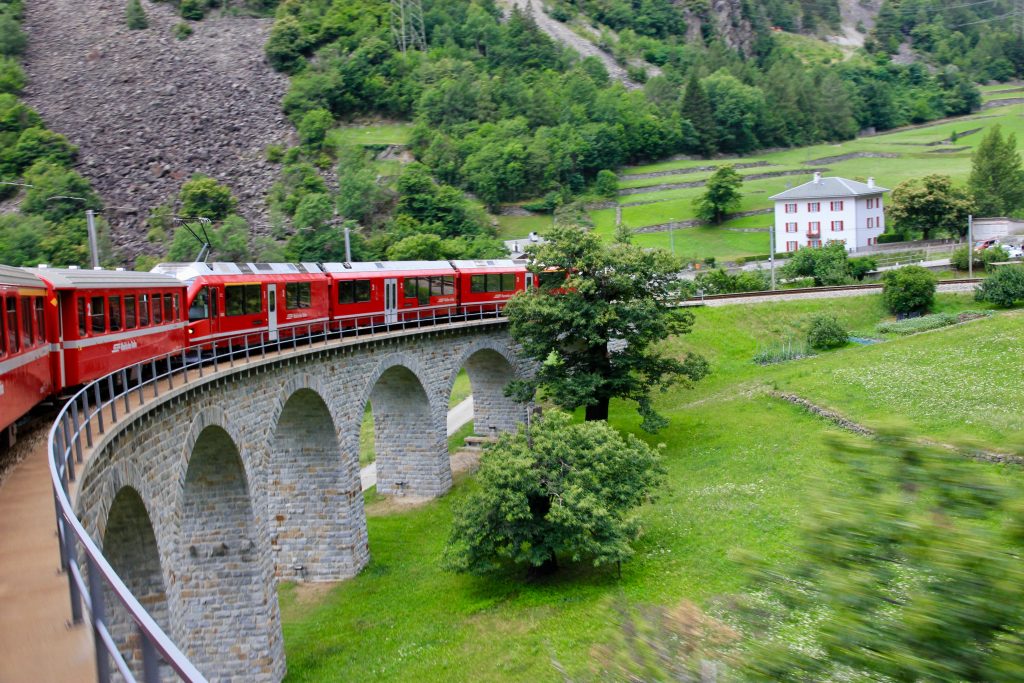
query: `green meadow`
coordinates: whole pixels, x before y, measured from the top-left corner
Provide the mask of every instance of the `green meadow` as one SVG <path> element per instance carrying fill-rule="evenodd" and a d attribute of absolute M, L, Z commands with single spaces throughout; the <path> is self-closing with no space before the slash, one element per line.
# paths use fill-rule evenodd
<path fill-rule="evenodd" d="M 1024 379 L 1019 371 L 1024 316 L 1010 312 L 949 328 L 865 346 L 851 344 L 839 350 L 773 366 L 757 366 L 751 359 L 761 345 L 805 335 L 808 318 L 815 313 L 834 312 L 855 335 L 878 337 L 874 327 L 886 317 L 878 294 L 833 300 L 808 300 L 696 309 L 694 333 L 664 342 L 666 353 L 700 350 L 711 362 L 712 374 L 692 390 L 674 389 L 657 396 L 657 405 L 670 419 L 670 427 L 653 437 L 639 431 L 637 414 L 628 404 L 613 404 L 612 424 L 653 444 L 662 443 L 668 478 L 656 501 L 639 512 L 644 532 L 620 577 L 611 569 L 572 564 L 551 578 L 528 580 L 520 570 L 485 578 L 452 574 L 441 568 L 440 559 L 455 507 L 476 486 L 471 477 L 461 476 L 449 494 L 420 507 L 400 510 L 370 491 L 366 495 L 371 562 L 357 578 L 319 590 L 284 583 L 280 590 L 289 681 L 563 681 L 559 667 L 575 680 L 591 671 L 594 648 L 608 642 L 615 630 L 615 605 L 621 602 L 673 606 L 686 599 L 702 605 L 745 589 L 748 577 L 737 554 L 751 551 L 774 565 L 790 554 L 813 500 L 825 490 L 839 496 L 853 481 L 847 467 L 828 457 L 827 439 L 840 432 L 835 426 L 769 394 L 773 390 L 793 392 L 871 426 L 898 420 L 923 439 L 952 443 L 968 432 L 984 447 L 1005 450 L 1019 438 Z M 956 311 L 978 307 L 968 295 L 938 295 L 937 310 Z M 970 467 L 1004 470 L 1007 476 L 1020 476 L 1016 468 L 976 463 Z"/>

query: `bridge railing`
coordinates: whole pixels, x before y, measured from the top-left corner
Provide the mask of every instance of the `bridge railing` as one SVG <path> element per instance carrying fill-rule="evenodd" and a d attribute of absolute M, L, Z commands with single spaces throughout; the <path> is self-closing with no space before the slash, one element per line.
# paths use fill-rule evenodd
<path fill-rule="evenodd" d="M 73 623 L 84 622 L 83 606 L 88 613 L 95 646 L 98 683 L 109 683 L 112 674 L 111 661 L 124 679 L 133 683 L 138 680 L 110 632 L 105 589 L 115 596 L 133 622 L 141 649 L 143 678 L 148 683 L 161 681 L 161 660 L 186 682 L 205 682 L 205 678 L 149 614 L 112 567 L 75 514 L 70 498 L 70 484 L 76 481 L 76 467 L 83 464 L 83 453 L 111 427 L 129 416 L 132 411 L 170 391 L 228 367 L 317 343 L 330 344 L 332 339 L 368 337 L 390 331 L 437 326 L 502 316 L 505 302 L 463 307 L 430 317 L 381 322 L 382 314 L 361 316 L 355 320 L 330 321 L 282 326 L 275 332 L 251 332 L 194 345 L 122 368 L 83 387 L 63 406 L 48 434 L 49 463 L 55 502 L 61 566 L 68 579 Z M 85 573 L 79 553 L 79 545 L 84 557 Z"/>

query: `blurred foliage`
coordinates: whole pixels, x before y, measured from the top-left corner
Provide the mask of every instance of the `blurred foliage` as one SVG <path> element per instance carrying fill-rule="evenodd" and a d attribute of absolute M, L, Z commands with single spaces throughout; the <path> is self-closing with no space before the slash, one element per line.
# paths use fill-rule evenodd
<path fill-rule="evenodd" d="M 926 312 L 931 309 L 937 285 L 937 276 L 927 269 L 920 266 L 910 265 L 886 272 L 883 278 L 883 299 L 889 311 L 895 314 L 917 313 Z"/>

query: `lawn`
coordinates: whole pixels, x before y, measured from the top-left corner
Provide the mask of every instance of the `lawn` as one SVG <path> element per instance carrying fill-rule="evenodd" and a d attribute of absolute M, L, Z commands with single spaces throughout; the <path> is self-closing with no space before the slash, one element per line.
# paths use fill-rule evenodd
<path fill-rule="evenodd" d="M 407 144 L 413 127 L 412 123 L 389 123 L 387 124 L 352 125 L 336 128 L 329 131 L 327 139 L 328 144 L 369 145 L 402 145 Z"/>
<path fill-rule="evenodd" d="M 958 183 L 965 182 L 970 170 L 971 153 L 988 128 L 998 123 L 1008 132 L 1024 138 L 1024 105 L 1010 105 L 923 127 L 864 137 L 837 144 L 824 144 L 752 155 L 728 161 L 695 159 L 668 161 L 620 169 L 624 175 L 665 171 L 675 171 L 740 162 L 764 162 L 770 166 L 739 170 L 745 175 L 777 170 L 806 169 L 806 175 L 785 176 L 747 181 L 742 184 L 743 195 L 737 212 L 772 208 L 771 196 L 788 188 L 811 180 L 813 168 L 824 168 L 826 174 L 859 179 L 874 177 L 879 185 L 892 190 L 901 182 L 933 173 L 949 175 Z M 627 225 L 636 228 L 695 218 L 693 202 L 705 189 L 697 187 L 618 196 L 617 201 L 622 205 L 622 219 Z M 742 240 L 735 240 L 724 250 L 720 244 L 697 239 L 688 246 L 687 256 L 729 258 L 767 251 L 753 239 L 744 248 Z M 623 177 L 621 187 L 638 188 L 666 183 L 705 180 L 711 171 L 698 171 L 644 179 Z M 597 228 L 610 234 L 614 222 L 614 211 L 597 210 L 590 212 Z M 667 235 L 639 239 L 644 246 L 669 246 Z M 850 154 L 898 155 L 894 156 L 859 156 L 837 161 L 818 161 Z M 773 223 L 770 215 L 756 217 L 758 227 Z M 947 142 L 955 134 L 956 142 Z"/>
<path fill-rule="evenodd" d="M 285 584 L 280 591 L 290 681 L 562 681 L 555 660 L 575 679 L 589 669 L 594 646 L 610 639 L 617 601 L 673 605 L 686 598 L 700 603 L 744 589 L 746 576 L 736 552 L 757 552 L 771 564 L 790 554 L 809 501 L 820 491 L 843 491 L 850 483 L 850 472 L 827 456 L 826 440 L 837 428 L 763 392 L 773 386 L 803 394 L 868 421 L 890 414 L 902 415 L 930 437 L 941 437 L 959 415 L 970 415 L 970 428 L 986 440 L 1012 440 L 1020 433 L 1011 418 L 1021 413 L 1022 380 L 1014 365 L 1020 361 L 1023 315 L 1009 314 L 951 329 L 866 347 L 854 346 L 814 358 L 763 368 L 750 360 L 760 342 L 802 334 L 809 315 L 834 311 L 850 329 L 867 336 L 885 315 L 878 295 L 829 300 L 810 300 L 698 309 L 693 334 L 666 342 L 666 351 L 700 350 L 711 362 L 712 375 L 693 390 L 675 389 L 658 396 L 657 405 L 670 419 L 670 426 L 655 437 L 638 433 L 636 413 L 622 403 L 613 403 L 612 423 L 653 443 L 664 442 L 668 480 L 657 501 L 641 510 L 644 534 L 618 579 L 614 570 L 571 565 L 549 580 L 526 580 L 519 571 L 486 579 L 452 574 L 441 569 L 440 559 L 454 509 L 476 485 L 462 477 L 447 496 L 415 509 L 398 512 L 371 493 L 367 495 L 371 563 L 359 576 L 320 593 Z M 962 310 L 975 305 L 967 295 L 939 295 L 940 310 Z"/>

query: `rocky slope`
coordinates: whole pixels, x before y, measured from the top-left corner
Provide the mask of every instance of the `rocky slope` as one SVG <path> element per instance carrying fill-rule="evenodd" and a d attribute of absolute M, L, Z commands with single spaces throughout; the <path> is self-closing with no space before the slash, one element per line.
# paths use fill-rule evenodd
<path fill-rule="evenodd" d="M 90 180 L 105 202 L 115 243 L 127 257 L 153 248 L 145 242 L 144 220 L 150 208 L 175 196 L 183 181 L 196 172 L 208 174 L 228 184 L 239 199 L 239 212 L 253 223 L 253 233 L 265 233 L 265 195 L 276 177 L 275 169 L 263 159 L 266 145 L 286 141 L 293 129 L 281 112 L 280 102 L 287 87 L 287 78 L 270 70 L 262 54 L 271 21 L 241 17 L 211 17 L 193 24 L 194 34 L 184 41 L 175 39 L 171 30 L 180 20 L 169 5 L 142 0 L 151 27 L 140 31 L 128 31 L 123 18 L 124 2 L 89 0 L 34 0 L 26 4 L 25 28 L 31 40 L 24 64 L 30 81 L 24 98 L 42 114 L 48 125 L 80 146 L 79 171 Z"/>

